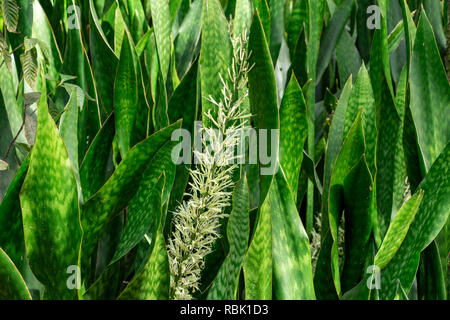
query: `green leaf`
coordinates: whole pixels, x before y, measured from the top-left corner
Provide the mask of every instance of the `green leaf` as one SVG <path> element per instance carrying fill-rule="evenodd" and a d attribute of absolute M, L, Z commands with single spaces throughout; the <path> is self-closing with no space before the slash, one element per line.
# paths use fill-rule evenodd
<path fill-rule="evenodd" d="M 319 82 L 329 63 L 334 51 L 336 44 L 338 41 L 350 15 L 354 2 L 353 0 L 344 0 L 337 9 L 330 21 L 323 35 L 321 40 L 321 44 L 318 56 L 317 63 L 317 75 L 316 84 Z"/>
<path fill-rule="evenodd" d="M 175 166 L 171 159 L 171 152 L 174 144 L 169 142 L 164 145 L 155 155 L 151 164 L 146 169 L 141 179 L 139 187 L 134 196 L 129 203 L 128 208 L 127 218 L 122 236 L 116 252 L 111 263 L 113 263 L 118 260 L 136 246 L 146 233 L 152 236 L 152 246 L 154 241 L 154 237 L 160 224 L 164 227 L 165 214 L 161 217 L 161 208 L 167 200 L 173 183 Z M 165 197 L 161 199 L 163 190 Z"/>
<path fill-rule="evenodd" d="M 132 141 L 136 118 L 136 114 L 138 98 L 137 77 L 135 67 L 133 61 L 133 56 L 128 32 L 126 33 L 123 40 L 114 88 L 114 101 L 115 113 L 116 131 L 119 147 L 122 156 L 123 158 L 132 146 Z"/>
<path fill-rule="evenodd" d="M 94 4 L 93 0 L 90 0 L 90 51 L 93 71 L 99 96 L 100 103 L 103 109 L 103 111 L 109 114 L 113 108 L 113 98 L 111 94 L 114 89 L 114 78 L 110 76 L 111 70 L 117 70 L 118 59 L 108 42 L 100 24 Z"/>
<path fill-rule="evenodd" d="M 436 44 L 431 26 L 426 14 L 422 11 L 418 25 L 412 57 L 410 86 L 411 90 L 411 99 L 410 106 L 417 134 L 420 151 L 425 167 L 423 173 L 427 172 L 435 160 L 443 150 L 450 139 L 450 117 L 443 117 L 450 104 L 450 87 Z"/>
<path fill-rule="evenodd" d="M 171 34 L 169 12 L 169 5 L 168 1 L 164 0 L 150 0 L 150 5 L 152 17 L 152 22 L 154 26 L 154 31 L 160 67 L 164 83 L 166 83 L 170 63 L 171 41 Z"/>
<path fill-rule="evenodd" d="M 233 33 L 235 37 L 241 34 L 246 31 L 248 32 L 250 29 L 251 21 L 253 13 L 252 8 L 252 4 L 250 0 L 236 0 L 235 13 L 233 25 Z"/>
<path fill-rule="evenodd" d="M 100 189 L 107 180 L 109 156 L 112 150 L 112 143 L 114 136 L 114 129 L 115 122 L 112 114 L 105 122 L 89 147 L 80 168 L 80 177 L 84 199 L 88 199 Z"/>
<path fill-rule="evenodd" d="M 441 265 L 441 261 L 436 241 L 433 241 L 421 254 L 421 259 L 419 267 L 418 281 L 419 297 L 422 300 L 446 300 L 446 284 L 443 271 Z M 445 263 L 443 267 L 447 267 Z"/>
<path fill-rule="evenodd" d="M 344 29 L 340 37 L 336 47 L 336 56 L 340 81 L 343 82 L 347 81 L 350 76 L 351 74 L 355 79 L 362 64 L 362 60 L 360 54 L 355 46 L 354 41 L 348 32 Z M 363 26 L 366 28 L 366 25 Z"/>
<path fill-rule="evenodd" d="M 169 265 L 165 242 L 161 229 L 159 229 L 156 235 L 154 247 L 152 253 L 141 272 L 132 280 L 121 294 L 118 299 L 129 300 L 167 300 L 169 297 L 169 290 L 170 278 Z"/>
<path fill-rule="evenodd" d="M 233 199 L 232 210 L 228 221 L 227 230 L 227 238 L 230 245 L 230 249 L 228 254 L 221 266 L 213 283 L 208 293 L 208 299 L 214 299 L 232 300 L 235 298 L 238 288 L 240 272 L 244 261 L 244 257 L 247 249 L 250 229 L 249 224 L 249 194 L 246 175 L 243 176 L 236 186 L 233 192 Z"/>
<path fill-rule="evenodd" d="M 404 149 L 403 144 L 403 137 L 405 113 L 407 98 L 407 85 L 408 87 L 407 70 L 404 66 L 399 78 L 395 100 L 396 108 L 400 118 L 400 125 L 398 129 L 398 135 L 396 143 L 394 177 L 393 211 L 393 215 L 397 212 L 403 203 L 405 190 L 405 182 L 407 178 L 407 174 Z"/>
<path fill-rule="evenodd" d="M 340 218 L 340 214 L 344 208 L 343 201 L 345 180 L 351 171 L 359 162 L 363 155 L 365 148 L 364 141 L 364 137 L 362 125 L 362 110 L 360 110 L 347 136 L 344 141 L 340 152 L 337 158 L 331 177 L 329 190 L 328 207 L 329 222 L 333 243 L 331 250 L 331 269 L 337 293 L 340 297 L 341 293 L 339 274 L 339 268 L 337 251 L 338 249 L 338 229 Z"/>
<path fill-rule="evenodd" d="M 31 300 L 31 296 L 23 279 L 21 275 L 12 261 L 5 252 L 0 247 L 0 300 Z"/>
<path fill-rule="evenodd" d="M 355 286 L 364 276 L 365 269 L 364 268 L 366 259 L 370 246 L 370 238 L 372 231 L 372 219 L 370 210 L 372 189 L 372 178 L 364 156 L 356 166 L 351 169 L 344 181 L 343 188 L 345 213 L 344 214 L 345 219 L 344 244 L 344 254 L 345 258 L 343 263 L 341 279 L 342 292 L 345 292 Z"/>
<path fill-rule="evenodd" d="M 394 203 L 393 201 L 395 172 L 395 163 L 396 143 L 399 136 L 399 130 L 401 123 L 394 101 L 389 90 L 387 81 L 381 73 L 380 75 L 382 78 L 375 80 L 383 82 L 376 85 L 380 91 L 378 102 L 375 98 L 378 117 L 378 137 L 376 143 L 376 163 L 377 171 L 375 179 L 376 205 L 378 213 L 378 219 L 380 230 L 380 235 L 382 239 L 386 232 L 390 222 Z M 375 82 L 372 79 L 372 84 Z"/>
<path fill-rule="evenodd" d="M 283 171 L 283 167 L 281 166 L 273 181 L 269 192 L 268 203 L 271 211 L 272 219 L 273 281 L 273 292 L 274 298 L 283 300 L 288 299 L 315 299 L 314 289 L 312 275 L 311 257 L 308 237 L 301 221 L 293 199 L 292 192 L 288 185 Z"/>
<path fill-rule="evenodd" d="M 111 300 L 116 299 L 119 291 L 120 285 L 120 280 L 121 272 L 120 268 L 122 263 L 120 261 L 105 268 L 104 272 L 101 275 L 87 290 L 84 294 L 83 298 L 90 300 Z"/>
<path fill-rule="evenodd" d="M 0 2 L 1 4 L 1 10 L 3 17 L 4 21 L 9 32 L 15 32 L 18 24 L 19 16 L 19 8 L 15 0 L 3 0 Z"/>
<path fill-rule="evenodd" d="M 378 267 L 383 268 L 386 266 L 396 253 L 404 239 L 420 205 L 423 197 L 423 191 L 419 191 L 405 203 L 397 213 L 395 217 L 389 226 L 388 230 L 380 248 L 375 257 L 375 263 Z"/>
<path fill-rule="evenodd" d="M 356 79 L 349 99 L 348 104 L 345 122 L 344 135 L 347 134 L 360 109 L 363 108 L 363 125 L 366 148 L 366 157 L 371 174 L 374 176 L 375 172 L 375 158 L 377 135 L 375 103 L 369 75 L 363 62 Z"/>
<path fill-rule="evenodd" d="M 6 65 L 4 63 L 0 68 L 0 87 L 1 93 L 6 111 L 8 118 L 11 131 L 11 136 L 14 137 L 17 135 L 21 127 L 23 120 L 23 113 L 22 106 L 19 105 L 16 100 L 14 85 L 12 75 L 8 70 Z M 27 141 L 23 131 L 19 135 L 16 141 L 22 143 L 27 143 Z M 19 154 L 23 157 L 23 153 L 16 148 Z"/>
<path fill-rule="evenodd" d="M 213 116 L 216 114 L 215 107 L 211 102 L 206 99 L 210 97 L 219 102 L 223 94 L 221 92 L 223 85 L 220 79 L 221 75 L 225 81 L 228 81 L 228 69 L 231 64 L 231 52 L 232 50 L 230 36 L 228 32 L 228 23 L 224 15 L 218 0 L 204 0 L 202 10 L 202 27 L 200 63 L 201 88 L 202 96 L 202 118 L 204 126 L 208 128 L 211 124 L 206 115 L 209 110 Z"/>
<path fill-rule="evenodd" d="M 255 226 L 255 230 L 248 250 L 244 262 L 245 296 L 245 300 L 268 300 L 272 299 L 272 274 L 273 270 L 272 241 L 272 216 L 270 210 L 270 205 L 268 201 L 264 201 L 259 209 L 259 218 Z"/>
<path fill-rule="evenodd" d="M 191 4 L 188 12 L 180 27 L 174 43 L 175 57 L 175 64 L 177 73 L 180 77 L 183 77 L 193 62 L 192 61 L 194 57 L 195 49 L 199 43 L 200 39 L 201 24 L 198 22 L 201 20 L 202 8 L 202 4 L 203 0 L 196 0 Z"/>
<path fill-rule="evenodd" d="M 306 103 L 300 87 L 293 73 L 288 84 L 283 97 L 280 108 L 280 164 L 284 169 L 287 182 L 293 193 L 294 202 L 296 201 L 297 195 L 298 183 L 303 155 L 303 148 L 307 135 L 307 116 Z"/>
<path fill-rule="evenodd" d="M 78 185 L 80 185 L 79 168 L 78 145 L 78 138 L 77 134 L 78 130 L 78 113 L 79 107 L 76 94 L 76 89 L 72 89 L 69 101 L 65 109 L 66 110 L 62 115 L 60 120 L 60 124 L 59 128 L 61 136 L 67 149 L 68 154 L 73 168 L 75 177 Z M 81 188 L 79 190 L 81 193 Z"/>
<path fill-rule="evenodd" d="M 182 79 L 169 101 L 169 109 L 168 107 L 169 119 L 172 122 L 183 118 L 182 127 L 190 132 L 190 137 L 194 137 L 194 123 L 197 119 L 198 111 L 200 82 L 198 76 L 198 62 L 196 61 L 189 69 L 186 74 Z M 167 222 L 165 228 L 166 233 L 170 224 L 172 212 L 178 205 L 182 198 L 189 178 L 188 165 L 176 165 L 176 174 L 173 189 L 170 198 L 170 202 L 168 208 L 169 212 Z M 193 139 L 191 139 L 191 146 L 193 143 Z"/>
<path fill-rule="evenodd" d="M 392 299 L 395 295 L 395 289 L 397 281 L 400 280 L 402 286 L 407 292 L 411 288 L 419 263 L 420 253 L 433 241 L 447 221 L 450 210 L 450 199 L 448 195 L 450 191 L 450 180 L 447 178 L 450 170 L 448 164 L 450 160 L 450 144 L 448 144 L 437 159 L 436 159 L 425 178 L 418 188 L 424 192 L 422 202 L 410 227 L 400 247 L 390 262 L 381 271 L 381 279 L 382 285 L 380 291 L 380 298 L 385 299 Z"/>
<path fill-rule="evenodd" d="M 284 37 L 284 5 L 283 1 L 273 1 L 270 0 L 268 1 L 270 13 L 270 36 L 268 32 L 266 35 L 269 44 L 272 60 L 276 65 L 280 51 L 281 44 Z"/>
<path fill-rule="evenodd" d="M 325 239 L 325 233 L 329 230 L 328 213 L 328 200 L 332 173 L 334 169 L 335 163 L 344 139 L 344 129 L 348 104 L 349 99 L 352 89 L 352 78 L 350 77 L 347 81 L 342 92 L 332 119 L 327 146 L 325 154 L 324 167 L 323 189 L 322 202 L 322 210 L 325 214 L 322 215 L 321 232 L 322 239 Z"/>
<path fill-rule="evenodd" d="M 308 133 L 307 144 L 308 152 L 314 160 L 315 150 L 315 101 L 315 87 L 317 76 L 316 70 L 319 52 L 320 42 L 320 36 L 322 32 L 324 16 L 324 1 L 308 0 L 308 21 L 306 31 L 307 36 L 306 57 L 306 65 L 308 73 L 308 79 L 311 79 L 311 83 L 305 96 L 306 96 L 308 112 Z M 308 234 L 310 234 L 313 226 L 314 196 L 314 186 L 312 181 L 308 181 L 307 188 L 306 229 Z"/>
<path fill-rule="evenodd" d="M 268 156 L 270 155 L 274 160 L 278 157 L 272 154 L 278 152 L 278 137 L 274 137 L 271 129 L 279 129 L 279 123 L 277 88 L 274 70 L 267 41 L 264 35 L 263 26 L 257 12 L 253 19 L 250 31 L 248 46 L 248 50 L 252 52 L 249 63 L 253 66 L 248 75 L 249 83 L 249 96 L 251 112 L 254 116 L 254 126 L 257 130 L 266 129 L 267 133 L 266 151 Z M 270 168 L 270 164 L 260 164 L 260 204 L 264 201 L 270 186 L 274 171 Z M 272 150 L 272 139 L 276 140 L 276 147 Z"/>
<path fill-rule="evenodd" d="M 255 12 L 259 15 L 264 33 L 266 38 L 267 43 L 270 44 L 271 32 L 271 18 L 269 6 L 267 0 L 253 0 L 253 5 L 255 8 Z"/>
<path fill-rule="evenodd" d="M 36 139 L 31 155 L 29 167 L 20 195 L 22 211 L 26 250 L 32 271 L 36 276 L 46 287 L 45 296 L 49 299 L 77 299 L 77 290 L 69 289 L 66 283 L 68 276 L 66 272 L 69 266 L 79 266 L 81 240 L 82 234 L 76 181 L 70 160 L 63 142 L 53 121 L 48 112 L 45 92 L 43 92 L 38 104 L 38 118 Z"/>
<path fill-rule="evenodd" d="M 17 267 L 22 271 L 22 266 L 27 263 L 25 256 L 25 247 L 22 222 L 22 216 L 19 197 L 19 193 L 29 167 L 29 156 L 28 156 L 18 170 L 13 180 L 10 184 L 4 197 L 0 205 L 0 246 L 8 255 Z"/>
<path fill-rule="evenodd" d="M 129 151 L 112 175 L 99 191 L 94 194 L 83 206 L 82 221 L 83 229 L 85 234 L 83 240 L 83 248 L 84 258 L 88 259 L 108 221 L 117 213 L 124 209 L 136 193 L 143 173 L 149 164 L 149 162 L 162 147 L 171 139 L 171 135 L 174 130 L 181 127 L 181 122 L 179 121 L 159 131 L 143 141 L 139 143 Z"/>

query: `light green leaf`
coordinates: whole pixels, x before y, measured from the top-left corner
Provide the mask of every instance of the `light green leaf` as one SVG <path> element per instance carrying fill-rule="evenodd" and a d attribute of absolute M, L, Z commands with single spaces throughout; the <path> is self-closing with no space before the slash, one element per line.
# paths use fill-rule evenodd
<path fill-rule="evenodd" d="M 150 0 L 150 5 L 152 17 L 152 21 L 154 26 L 154 32 L 156 40 L 156 47 L 157 49 L 160 67 L 164 83 L 166 82 L 170 63 L 171 41 L 170 19 L 169 14 L 169 4 L 167 0 Z"/>
<path fill-rule="evenodd" d="M 222 264 L 216 277 L 208 293 L 208 299 L 214 299 L 232 300 L 235 298 L 238 288 L 240 272 L 243 264 L 245 254 L 247 249 L 250 229 L 249 224 L 249 192 L 245 175 L 238 183 L 235 188 L 233 194 L 233 201 L 232 210 L 228 221 L 227 230 L 227 236 L 230 247 L 230 251 Z"/>
<path fill-rule="evenodd" d="M 132 280 L 121 294 L 118 299 L 127 300 L 167 300 L 169 297 L 169 288 L 170 278 L 169 265 L 165 242 L 161 229 L 157 232 L 154 247 L 152 253 L 141 272 Z"/>
<path fill-rule="evenodd" d="M 204 0 L 202 10 L 202 30 L 201 43 L 202 45 L 200 57 L 200 69 L 202 100 L 202 119 L 205 127 L 210 127 L 210 122 L 206 116 L 209 110 L 213 116 L 216 114 L 215 107 L 211 102 L 207 100 L 210 96 L 216 101 L 220 101 L 222 95 L 221 91 L 223 87 L 220 76 L 226 81 L 228 81 L 228 69 L 231 64 L 231 49 L 232 51 L 230 36 L 228 32 L 228 23 L 224 15 L 218 0 Z"/>
<path fill-rule="evenodd" d="M 293 74 L 288 84 L 283 97 L 280 108 L 280 164 L 284 169 L 286 175 L 286 179 L 293 193 L 294 202 L 296 201 L 297 195 L 298 183 L 303 155 L 303 148 L 307 135 L 307 116 L 306 103 L 300 87 L 294 74 Z"/>
<path fill-rule="evenodd" d="M 44 91 L 38 104 L 38 118 L 36 140 L 31 155 L 29 168 L 20 194 L 26 249 L 31 269 L 40 282 L 46 286 L 45 297 L 49 299 L 77 299 L 77 290 L 67 286 L 68 276 L 67 271 L 69 266 L 79 266 L 80 250 L 82 233 L 80 221 L 77 187 L 73 169 L 63 142 L 53 121 L 48 112 L 45 93 Z"/>

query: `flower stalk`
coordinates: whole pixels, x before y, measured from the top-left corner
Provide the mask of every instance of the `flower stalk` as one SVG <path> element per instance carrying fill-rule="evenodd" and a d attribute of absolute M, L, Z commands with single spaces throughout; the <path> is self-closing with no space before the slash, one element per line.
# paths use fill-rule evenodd
<path fill-rule="evenodd" d="M 203 150 L 193 152 L 198 164 L 190 170 L 190 193 L 186 194 L 187 200 L 183 201 L 174 213 L 172 237 L 168 240 L 168 253 L 171 277 L 170 282 L 170 298 L 187 300 L 192 299 L 192 294 L 199 289 L 202 271 L 205 265 L 205 257 L 210 253 L 215 242 L 220 236 L 220 220 L 228 215 L 224 210 L 229 206 L 234 184 L 232 177 L 240 155 L 236 155 L 236 148 L 239 144 L 246 122 L 241 120 L 251 117 L 241 109 L 242 102 L 248 97 L 247 80 L 247 74 L 250 69 L 248 62 L 249 54 L 245 48 L 249 37 L 244 33 L 236 38 L 232 38 L 233 52 L 232 64 L 228 71 L 228 82 L 219 74 L 223 86 L 221 100 L 217 101 L 211 96 L 207 98 L 217 108 L 214 117 L 209 111 L 206 115 L 214 127 L 201 128 L 201 141 Z"/>

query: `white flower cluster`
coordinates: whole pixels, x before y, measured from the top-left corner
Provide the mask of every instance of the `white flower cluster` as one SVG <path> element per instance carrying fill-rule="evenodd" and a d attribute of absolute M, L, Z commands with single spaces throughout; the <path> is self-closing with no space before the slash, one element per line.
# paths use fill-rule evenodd
<path fill-rule="evenodd" d="M 184 195 L 189 199 L 182 203 L 174 214 L 172 235 L 168 243 L 168 253 L 171 276 L 170 285 L 171 289 L 170 298 L 188 300 L 192 298 L 192 293 L 199 289 L 201 272 L 205 265 L 204 258 L 211 252 L 213 244 L 220 235 L 219 230 L 221 218 L 226 216 L 225 208 L 230 205 L 230 200 L 234 183 L 232 179 L 233 171 L 237 168 L 236 161 L 236 148 L 240 141 L 245 124 L 242 120 L 251 116 L 241 111 L 241 104 L 248 95 L 247 84 L 247 74 L 250 69 L 248 63 L 249 55 L 245 49 L 248 39 L 245 33 L 232 40 L 234 52 L 232 66 L 228 73 L 231 86 L 219 75 L 223 86 L 221 99 L 218 103 L 211 96 L 207 99 L 216 107 L 214 117 L 210 111 L 206 115 L 214 127 L 210 128 L 202 128 L 202 151 L 194 151 L 194 156 L 198 159 L 198 164 L 190 170 L 190 193 Z"/>

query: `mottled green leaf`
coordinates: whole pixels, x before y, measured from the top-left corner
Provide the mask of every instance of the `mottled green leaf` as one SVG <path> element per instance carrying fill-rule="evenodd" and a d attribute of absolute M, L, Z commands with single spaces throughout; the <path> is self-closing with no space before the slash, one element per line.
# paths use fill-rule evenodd
<path fill-rule="evenodd" d="M 269 193 L 268 202 L 270 207 L 272 218 L 273 282 L 273 295 L 275 299 L 315 299 L 314 287 L 312 277 L 311 257 L 308 237 L 298 214 L 292 194 L 292 192 L 288 185 L 283 171 L 283 167 L 281 166 L 273 181 Z"/>
<path fill-rule="evenodd" d="M 116 131 L 119 147 L 123 158 L 132 146 L 132 138 L 135 126 L 138 96 L 137 79 L 136 70 L 133 61 L 133 57 L 129 35 L 126 33 L 123 40 L 114 88 L 114 101 L 115 113 Z"/>
<path fill-rule="evenodd" d="M 323 191 L 322 200 L 322 212 L 328 213 L 328 200 L 331 177 L 344 137 L 344 129 L 348 104 L 349 99 L 352 89 L 352 78 L 350 77 L 347 81 L 344 87 L 335 111 L 333 117 L 329 133 L 325 155 L 324 166 Z M 326 233 L 329 229 L 328 214 L 322 214 L 322 225 L 321 234 L 323 241 Z"/>
<path fill-rule="evenodd" d="M 36 139 L 31 155 L 29 169 L 21 190 L 20 197 L 22 211 L 26 250 L 32 271 L 36 276 L 46 287 L 45 296 L 49 299 L 77 299 L 77 290 L 67 286 L 68 276 L 67 271 L 70 266 L 79 266 L 79 261 L 82 232 L 80 222 L 77 186 L 72 166 L 64 144 L 52 119 L 49 114 L 46 99 L 46 94 L 43 93 L 38 104 L 38 119 Z"/>
<path fill-rule="evenodd" d="M 170 275 L 168 258 L 162 230 L 161 229 L 157 232 L 154 246 L 152 253 L 141 272 L 131 281 L 119 297 L 119 299 L 126 300 L 132 299 L 133 300 L 164 300 L 169 298 L 169 291 Z"/>
<path fill-rule="evenodd" d="M 249 81 L 249 95 L 251 112 L 254 116 L 254 127 L 258 130 L 266 129 L 267 133 L 266 148 L 262 151 L 275 160 L 278 156 L 272 154 L 278 152 L 278 137 L 274 136 L 273 129 L 279 129 L 279 124 L 278 103 L 277 90 L 274 69 L 270 55 L 268 44 L 264 35 L 263 26 L 259 17 L 258 13 L 256 13 L 252 22 L 249 39 L 248 48 L 252 53 L 249 64 L 254 66 L 248 75 Z M 260 202 L 263 202 L 267 194 L 272 179 L 275 168 L 270 168 L 270 163 L 266 164 L 260 164 Z M 275 148 L 271 145 L 272 138 L 276 143 Z"/>
<path fill-rule="evenodd" d="M 365 152 L 368 165 L 372 176 L 375 174 L 375 153 L 377 137 L 375 103 L 369 75 L 363 62 L 354 84 L 348 103 L 347 112 L 345 122 L 344 135 L 347 134 L 356 116 L 361 108 L 363 109 L 363 123 L 364 135 L 366 146 L 366 150 Z"/>
<path fill-rule="evenodd" d="M 219 102 L 223 94 L 221 92 L 223 85 L 220 79 L 221 75 L 225 81 L 228 81 L 228 69 L 231 64 L 231 49 L 232 51 L 230 36 L 228 32 L 228 24 L 218 0 L 204 0 L 202 10 L 202 27 L 200 63 L 201 90 L 203 99 L 202 100 L 202 119 L 205 126 L 209 128 L 210 124 L 206 116 L 207 112 L 210 111 L 212 115 L 216 114 L 215 107 L 211 102 L 206 99 L 210 97 Z"/>
<path fill-rule="evenodd" d="M 337 293 L 340 297 L 341 294 L 338 257 L 338 228 L 340 219 L 340 215 L 344 207 L 343 201 L 345 180 L 349 173 L 359 162 L 363 155 L 365 148 L 364 141 L 364 137 L 362 125 L 362 110 L 360 110 L 347 136 L 344 141 L 336 161 L 332 174 L 330 182 L 328 204 L 328 212 L 330 229 L 333 240 L 333 244 L 331 250 L 331 269 Z"/>
<path fill-rule="evenodd" d="M 222 264 L 218 273 L 211 287 L 208 292 L 208 299 L 216 299 L 233 300 L 238 290 L 239 276 L 243 263 L 245 254 L 247 249 L 250 229 L 249 228 L 249 200 L 247 180 L 245 175 L 237 184 L 233 192 L 233 199 L 232 210 L 228 221 L 227 230 L 227 236 L 230 247 L 230 251 Z"/>
<path fill-rule="evenodd" d="M 156 46 L 161 70 L 164 83 L 166 82 L 167 76 L 169 69 L 170 60 L 171 44 L 171 34 L 169 14 L 169 5 L 168 1 L 164 0 L 150 0 L 150 5 L 152 17 L 152 21 L 154 26 L 154 32 L 156 40 Z"/>
<path fill-rule="evenodd" d="M 303 148 L 307 135 L 307 116 L 306 103 L 299 85 L 294 75 L 292 75 L 283 97 L 280 108 L 280 164 L 283 168 L 286 175 L 286 179 L 293 193 L 294 202 L 296 201 L 300 169 L 303 157 Z"/>
<path fill-rule="evenodd" d="M 250 31 L 251 20 L 253 15 L 252 4 L 251 0 L 236 0 L 235 14 L 233 24 L 233 33 L 235 37 L 241 34 L 245 31 Z"/>
<path fill-rule="evenodd" d="M 141 179 L 139 187 L 135 195 L 129 202 L 128 209 L 127 218 L 122 236 L 116 252 L 112 260 L 112 263 L 119 259 L 136 246 L 146 233 L 155 236 L 160 223 L 164 228 L 165 212 L 161 218 L 161 207 L 168 199 L 173 183 L 175 166 L 171 159 L 171 154 L 174 144 L 170 142 L 164 145 L 154 156 L 151 163 L 146 169 Z"/>
<path fill-rule="evenodd" d="M 355 45 L 354 41 L 348 32 L 344 29 L 338 42 L 336 46 L 336 57 L 338 68 L 339 78 L 341 82 L 347 81 L 351 74 L 355 79 L 362 64 L 362 60 L 359 52 Z"/>
<path fill-rule="evenodd" d="M 108 167 L 108 162 L 112 148 L 112 143 L 114 136 L 114 127 L 115 123 L 113 114 L 105 122 L 94 139 L 86 153 L 86 155 L 80 167 L 80 176 L 83 194 L 84 199 L 88 199 L 101 188 L 107 179 Z"/>
<path fill-rule="evenodd" d="M 390 223 L 393 207 L 394 180 L 395 176 L 395 162 L 396 144 L 399 134 L 399 129 L 401 122 L 397 112 L 393 98 L 388 87 L 387 81 L 381 73 L 381 78 L 376 80 L 383 82 L 377 84 L 378 90 L 380 90 L 378 98 L 379 100 L 375 99 L 378 118 L 378 137 L 376 143 L 376 165 L 377 171 L 375 179 L 376 197 L 376 202 L 381 238 L 383 238 Z"/>
<path fill-rule="evenodd" d="M 76 89 L 73 89 L 70 95 L 70 98 L 65 110 L 60 119 L 60 124 L 59 128 L 60 134 L 63 140 L 67 150 L 72 166 L 77 183 L 80 184 L 79 171 L 78 143 L 78 138 L 77 134 L 78 130 L 78 114 L 79 106 L 77 102 Z"/>
<path fill-rule="evenodd" d="M 267 0 L 253 0 L 253 5 L 255 8 L 255 12 L 259 15 L 264 33 L 266 38 L 267 43 L 270 44 L 271 22 L 271 17 L 270 12 L 269 5 Z M 254 21 L 255 17 L 253 17 Z"/>
<path fill-rule="evenodd" d="M 444 148 L 450 139 L 450 117 L 443 117 L 450 105 L 450 86 L 443 67 L 436 44 L 431 26 L 426 14 L 422 11 L 417 30 L 415 42 L 412 56 L 411 71 L 410 77 L 411 99 L 410 107 L 417 132 L 418 141 L 425 168 L 423 172 L 427 172 L 435 160 Z"/>
<path fill-rule="evenodd" d="M 448 164 L 450 160 L 450 143 L 446 147 L 442 152 L 440 156 L 436 159 L 425 178 L 418 188 L 424 192 L 422 202 L 413 221 L 410 226 L 403 242 L 390 262 L 381 271 L 381 279 L 382 285 L 380 291 L 380 298 L 385 299 L 392 299 L 395 295 L 395 285 L 399 279 L 403 287 L 407 292 L 411 288 L 419 263 L 420 252 L 428 246 L 438 234 L 447 221 L 450 210 L 450 199 L 448 195 L 450 191 L 449 168 Z"/>
<path fill-rule="evenodd" d="M 389 226 L 388 230 L 380 248 L 375 258 L 375 263 L 378 267 L 383 268 L 386 266 L 396 253 L 404 239 L 420 205 L 423 197 L 423 192 L 421 191 L 417 193 L 405 203 L 397 213 L 395 217 Z"/>
<path fill-rule="evenodd" d="M 341 280 L 342 292 L 345 292 L 355 286 L 364 276 L 364 267 L 366 258 L 370 245 L 370 238 L 372 231 L 372 223 L 370 210 L 371 202 L 372 178 L 364 156 L 356 166 L 351 169 L 344 181 L 343 188 L 345 212 L 344 213 L 345 220 L 344 243 L 344 253 L 345 257 L 342 269 Z"/>
<path fill-rule="evenodd" d="M 114 88 L 114 79 L 111 75 L 111 70 L 116 70 L 118 62 L 118 59 L 113 50 L 110 46 L 99 22 L 96 10 L 93 4 L 93 0 L 90 0 L 90 51 L 92 62 L 92 66 L 100 101 L 103 111 L 109 114 L 113 109 L 113 98 L 111 94 Z"/>
<path fill-rule="evenodd" d="M 88 259 L 98 239 L 108 220 L 127 206 L 128 202 L 133 198 L 138 188 L 140 180 L 145 169 L 149 164 L 149 162 L 160 149 L 170 140 L 172 132 L 181 126 L 180 121 L 170 126 L 157 132 L 131 149 L 102 188 L 89 199 L 83 206 L 82 221 L 83 229 L 85 233 L 83 240 L 83 246 L 84 258 Z"/>
<path fill-rule="evenodd" d="M 255 230 L 248 250 L 244 262 L 245 294 L 245 299 L 250 300 L 268 300 L 272 299 L 272 270 L 273 266 L 272 237 L 272 215 L 270 211 L 270 206 L 269 201 L 264 201 L 259 210 L 259 218 L 255 226 Z"/>

